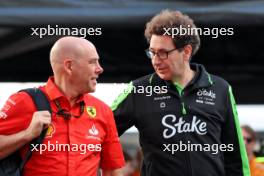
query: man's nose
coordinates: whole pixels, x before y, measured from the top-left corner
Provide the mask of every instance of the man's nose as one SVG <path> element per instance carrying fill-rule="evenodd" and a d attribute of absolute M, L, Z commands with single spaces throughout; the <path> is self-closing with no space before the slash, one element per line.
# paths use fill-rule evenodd
<path fill-rule="evenodd" d="M 103 73 L 104 70 L 103 69 L 99 63 L 98 64 L 96 68 L 96 73 L 99 74 Z"/>
<path fill-rule="evenodd" d="M 152 59 L 153 64 L 156 65 L 160 64 L 161 62 L 161 60 L 157 54 L 155 54 Z"/>

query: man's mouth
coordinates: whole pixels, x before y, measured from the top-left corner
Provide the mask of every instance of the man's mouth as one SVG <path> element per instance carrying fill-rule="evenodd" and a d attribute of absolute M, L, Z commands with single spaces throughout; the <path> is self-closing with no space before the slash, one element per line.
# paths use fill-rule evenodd
<path fill-rule="evenodd" d="M 91 80 L 97 83 L 97 81 L 98 77 L 92 77 Z"/>
<path fill-rule="evenodd" d="M 163 72 L 167 69 L 165 68 L 159 68 L 161 67 L 155 69 L 159 72 Z"/>

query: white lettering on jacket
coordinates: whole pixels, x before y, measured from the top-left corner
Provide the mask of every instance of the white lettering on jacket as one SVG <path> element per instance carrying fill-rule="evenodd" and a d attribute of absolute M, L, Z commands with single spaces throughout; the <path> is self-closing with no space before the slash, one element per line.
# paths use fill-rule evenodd
<path fill-rule="evenodd" d="M 170 138 L 177 134 L 178 133 L 188 133 L 195 132 L 200 135 L 205 135 L 207 132 L 206 126 L 207 126 L 206 122 L 203 122 L 195 116 L 194 115 L 191 123 L 185 122 L 184 118 L 182 117 L 180 117 L 178 122 L 176 123 L 175 123 L 177 118 L 176 117 L 176 116 L 172 114 L 168 114 L 162 118 L 162 123 L 165 128 L 163 132 L 163 137 L 166 138 Z"/>
<path fill-rule="evenodd" d="M 200 89 L 197 93 L 198 96 L 207 96 L 213 98 L 211 99 L 215 99 L 216 98 L 216 94 L 211 90 L 208 92 L 207 90 L 203 89 L 202 90 Z"/>

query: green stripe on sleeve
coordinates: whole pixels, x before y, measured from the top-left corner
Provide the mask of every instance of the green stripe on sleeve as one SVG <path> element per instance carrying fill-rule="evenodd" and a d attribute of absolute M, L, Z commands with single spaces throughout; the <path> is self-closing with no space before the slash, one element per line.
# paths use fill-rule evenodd
<path fill-rule="evenodd" d="M 121 104 L 132 91 L 133 89 L 133 84 L 131 81 L 128 85 L 128 87 L 122 91 L 123 92 L 119 94 L 119 95 L 114 101 L 111 106 L 112 111 L 116 110 L 118 108 L 119 104 Z"/>
<path fill-rule="evenodd" d="M 208 76 L 208 80 L 211 85 L 213 84 L 213 82 L 211 78 L 211 76 L 208 72 L 207 74 Z"/>
<path fill-rule="evenodd" d="M 153 79 L 154 73 L 153 73 L 149 79 L 149 83 L 151 84 Z"/>
<path fill-rule="evenodd" d="M 250 172 L 248 160 L 245 145 L 243 139 L 240 125 L 238 117 L 238 115 L 236 107 L 236 103 L 233 95 L 231 86 L 229 86 L 229 95 L 232 107 L 233 114 L 238 137 L 240 149 L 240 151 L 242 162 L 243 176 L 250 176 Z"/>

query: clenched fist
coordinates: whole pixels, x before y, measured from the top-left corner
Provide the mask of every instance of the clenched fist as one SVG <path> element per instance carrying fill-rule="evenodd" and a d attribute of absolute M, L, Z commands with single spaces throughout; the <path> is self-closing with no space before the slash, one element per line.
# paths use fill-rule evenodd
<path fill-rule="evenodd" d="M 26 135 L 27 133 L 28 137 L 32 139 L 38 137 L 41 133 L 43 129 L 48 127 L 51 123 L 51 115 L 49 111 L 37 111 L 33 114 L 31 122 L 29 126 L 26 130 Z"/>

